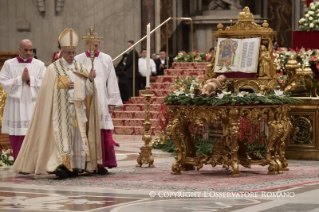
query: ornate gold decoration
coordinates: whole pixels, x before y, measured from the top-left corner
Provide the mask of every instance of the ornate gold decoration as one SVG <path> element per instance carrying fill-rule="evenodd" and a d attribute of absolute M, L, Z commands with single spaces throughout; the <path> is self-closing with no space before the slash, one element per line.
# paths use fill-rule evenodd
<path fill-rule="evenodd" d="M 222 30 L 223 29 L 223 25 L 220 21 L 217 26 L 218 30 Z"/>
<path fill-rule="evenodd" d="M 240 39 L 261 37 L 261 45 L 265 46 L 264 51 L 261 51 L 259 58 L 262 58 L 262 60 L 265 64 L 265 62 L 261 54 L 267 55 L 267 58 L 273 58 L 273 49 L 272 42 L 275 32 L 270 28 L 266 20 L 264 22 L 261 26 L 255 23 L 253 15 L 248 7 L 245 7 L 242 12 L 239 13 L 238 18 L 238 22 L 232 26 L 228 27 L 224 30 L 222 29 L 223 27 L 220 22 L 217 27 L 218 29 L 214 34 L 214 35 L 218 41 L 218 38 L 233 38 Z M 269 65 L 263 67 L 263 69 L 268 68 L 263 72 L 267 73 L 268 83 L 264 83 L 264 84 L 260 86 L 259 90 L 266 90 L 262 86 L 271 82 L 276 76 L 276 71 L 272 62 L 269 62 Z M 214 71 L 215 61 L 211 61 L 213 62 L 207 67 L 207 71 L 205 77 L 206 80 L 214 77 Z M 249 79 L 241 79 L 241 86 L 245 86 L 243 83 L 247 82 L 248 84 L 250 80 L 257 80 L 254 78 Z M 254 82 L 249 84 L 255 84 Z"/>
<path fill-rule="evenodd" d="M 292 144 L 298 144 L 313 143 L 313 137 L 312 116 L 304 116 L 301 115 L 297 116 L 291 116 L 292 128 L 290 142 Z"/>
<path fill-rule="evenodd" d="M 249 7 L 246 6 L 243 10 L 245 12 L 240 12 L 238 16 L 238 21 L 246 21 L 250 22 L 255 20 L 254 19 L 252 12 L 251 14 L 250 11 Z"/>
<path fill-rule="evenodd" d="M 172 174 L 181 174 L 181 171 L 188 170 L 198 169 L 202 168 L 203 164 L 211 164 L 212 166 L 221 165 L 227 169 L 232 166 L 231 172 L 233 177 L 238 177 L 240 172 L 239 164 L 249 168 L 252 165 L 269 165 L 268 170 L 268 174 L 279 174 L 288 169 L 288 164 L 285 157 L 284 146 L 284 141 L 291 129 L 291 124 L 287 114 L 290 109 L 288 105 L 265 105 L 243 106 L 220 106 L 216 107 L 210 106 L 186 106 L 168 105 L 168 111 L 173 118 L 169 123 L 166 129 L 166 134 L 171 138 L 175 145 L 175 150 L 177 154 L 175 161 L 172 165 Z M 266 157 L 256 156 L 252 159 L 247 156 L 247 147 L 238 142 L 238 138 L 237 134 L 239 129 L 238 122 L 239 117 L 244 117 L 251 121 L 260 122 L 264 121 L 269 129 L 269 135 L 267 139 Z M 196 149 L 193 138 L 190 133 L 188 127 L 190 123 L 195 123 L 200 125 L 207 124 L 216 124 L 221 123 L 223 136 L 212 149 L 213 154 L 210 158 L 205 155 L 196 156 Z M 229 142 L 231 150 L 229 151 Z"/>
<path fill-rule="evenodd" d="M 145 87 L 145 92 L 141 94 L 143 95 L 145 99 L 145 115 L 144 130 L 144 134 L 142 138 L 144 142 L 144 147 L 143 145 L 140 149 L 141 151 L 138 156 L 137 161 L 136 167 L 141 167 L 143 163 L 144 164 L 149 164 L 150 169 L 151 168 L 154 168 L 154 164 L 153 166 L 154 161 L 151 150 L 152 150 L 149 144 L 150 143 L 152 138 L 151 139 L 150 129 L 151 131 L 150 112 L 150 101 L 152 96 L 154 96 L 154 94 L 150 91 L 150 87 Z"/>
<path fill-rule="evenodd" d="M 57 88 L 60 89 L 68 89 L 68 83 L 69 81 L 68 76 L 62 75 L 64 76 L 59 77 L 57 83 Z"/>
<path fill-rule="evenodd" d="M 238 78 L 240 79 L 234 79 L 235 89 L 235 91 L 239 91 L 241 89 L 255 89 L 253 90 L 257 93 L 261 92 L 259 93 L 265 94 L 270 88 L 275 89 L 277 88 L 276 84 L 277 80 L 276 78 L 267 78 L 269 79 L 264 78 L 246 79 L 242 79 Z"/>
<path fill-rule="evenodd" d="M 62 157 L 62 165 L 70 171 L 72 172 L 73 170 L 71 166 L 71 156 L 68 154 L 63 154 Z"/>

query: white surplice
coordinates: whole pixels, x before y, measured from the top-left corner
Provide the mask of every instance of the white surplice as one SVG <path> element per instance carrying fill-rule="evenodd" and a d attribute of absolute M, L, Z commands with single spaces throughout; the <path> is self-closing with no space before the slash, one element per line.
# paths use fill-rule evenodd
<path fill-rule="evenodd" d="M 141 57 L 140 59 L 139 57 L 138 64 L 138 68 L 139 72 L 142 77 L 146 77 L 147 73 L 147 58 L 145 57 L 146 58 Z M 156 65 L 153 59 L 150 59 L 150 74 L 154 73 L 155 75 L 156 73 Z"/>
<path fill-rule="evenodd" d="M 35 105 L 38 94 L 46 69 L 46 68 L 43 62 L 39 60 L 33 58 L 31 63 L 19 63 L 17 58 L 6 60 L 3 66 L 0 73 L 0 82 L 4 91 L 6 92 L 7 96 L 3 115 L 2 126 L 2 133 L 13 135 L 25 135 L 29 126 L 29 122 L 30 122 Z M 30 86 L 26 83 L 22 81 L 22 74 L 25 68 L 28 68 L 30 79 Z"/>
<path fill-rule="evenodd" d="M 119 107 L 123 105 L 121 98 L 115 71 L 114 68 L 111 57 L 105 53 L 99 52 L 97 57 L 95 57 L 94 62 L 94 68 L 96 72 L 96 77 L 94 81 L 96 86 L 97 90 L 99 105 L 99 111 L 100 129 L 104 129 L 113 130 L 114 128 L 110 112 L 109 114 L 108 105 L 113 105 Z M 81 63 L 90 71 L 92 67 L 91 61 L 85 52 L 78 55 L 74 59 Z"/>

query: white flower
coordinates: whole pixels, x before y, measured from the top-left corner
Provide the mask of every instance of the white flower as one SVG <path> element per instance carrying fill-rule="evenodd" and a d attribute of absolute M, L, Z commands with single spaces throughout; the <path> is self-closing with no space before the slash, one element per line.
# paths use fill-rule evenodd
<path fill-rule="evenodd" d="M 217 93 L 218 97 L 216 98 L 221 99 L 222 99 L 224 95 L 222 94 Z"/>
<path fill-rule="evenodd" d="M 13 161 L 13 157 L 11 156 L 9 156 L 8 160 Z"/>
<path fill-rule="evenodd" d="M 314 19 L 311 17 L 307 18 L 311 21 Z"/>
<path fill-rule="evenodd" d="M 317 7 L 313 6 L 312 5 L 311 10 L 315 10 L 315 8 Z"/>
<path fill-rule="evenodd" d="M 313 22 L 312 24 L 311 22 L 309 26 L 311 27 L 309 28 L 311 28 L 315 27 L 314 26 Z"/>
<path fill-rule="evenodd" d="M 274 90 L 276 96 L 280 96 L 283 95 L 283 91 L 281 90 Z"/>
<path fill-rule="evenodd" d="M 223 94 L 227 95 L 225 94 L 231 94 L 231 91 L 227 92 L 223 91 Z"/>
<path fill-rule="evenodd" d="M 194 98 L 194 94 L 190 94 L 191 98 Z"/>
<path fill-rule="evenodd" d="M 305 22 L 304 26 L 308 26 L 307 22 L 306 24 Z"/>
<path fill-rule="evenodd" d="M 263 94 L 259 93 L 257 93 L 257 96 L 265 96 Z"/>
<path fill-rule="evenodd" d="M 312 3 L 310 3 L 309 7 L 315 6 L 314 5 L 313 1 Z"/>
<path fill-rule="evenodd" d="M 299 23 L 301 23 L 305 22 L 305 19 L 303 18 L 302 17 L 299 21 Z"/>
<path fill-rule="evenodd" d="M 239 93 L 238 92 L 237 97 L 243 97 L 245 96 L 241 93 Z"/>
<path fill-rule="evenodd" d="M 308 14 L 310 15 L 314 15 L 314 11 L 309 11 Z"/>
<path fill-rule="evenodd" d="M 0 168 L 1 166 L 6 167 L 7 166 L 4 162 L 0 160 Z"/>
<path fill-rule="evenodd" d="M 183 93 L 184 92 L 182 92 L 178 90 L 173 92 L 176 96 L 178 96 Z"/>
<path fill-rule="evenodd" d="M 305 18 L 306 16 L 308 19 L 309 15 L 310 14 L 305 14 Z"/>

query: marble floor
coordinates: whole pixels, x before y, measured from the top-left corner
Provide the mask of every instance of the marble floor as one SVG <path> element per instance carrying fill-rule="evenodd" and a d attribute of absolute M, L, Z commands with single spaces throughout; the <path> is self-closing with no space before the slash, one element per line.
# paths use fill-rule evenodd
<path fill-rule="evenodd" d="M 261 192 L 249 197 L 237 197 L 219 198 L 211 197 L 202 193 L 195 197 L 191 198 L 180 197 L 162 198 L 157 195 L 153 198 L 154 193 L 149 190 L 133 190 L 93 188 L 76 186 L 72 187 L 56 186 L 40 186 L 21 184 L 15 183 L 20 180 L 32 180 L 35 176 L 17 174 L 9 167 L 0 169 L 0 211 L 8 211 L 12 212 L 21 211 L 43 211 L 47 212 L 70 211 L 107 212 L 105 211 L 118 212 L 144 211 L 161 212 L 167 211 L 176 212 L 184 211 L 189 212 L 195 211 L 200 212 L 225 211 L 247 212 L 274 212 L 278 211 L 285 212 L 312 212 L 319 211 L 319 183 L 303 185 L 281 189 L 268 191 L 270 195 L 265 194 L 265 197 Z M 139 148 L 142 144 L 141 136 L 126 136 L 114 135 L 114 139 L 122 145 L 116 150 L 118 165 L 118 169 L 135 166 Z M 162 163 L 173 162 L 174 158 L 171 154 L 165 153 L 158 150 L 153 150 L 153 154 L 155 159 L 155 165 Z M 282 198 L 271 196 L 279 192 L 294 193 L 294 196 Z M 319 161 L 310 161 L 315 166 L 319 166 Z"/>

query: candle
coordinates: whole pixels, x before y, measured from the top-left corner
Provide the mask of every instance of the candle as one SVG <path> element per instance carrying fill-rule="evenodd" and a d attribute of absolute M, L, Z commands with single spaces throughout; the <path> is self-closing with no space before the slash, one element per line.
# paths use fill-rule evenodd
<path fill-rule="evenodd" d="M 146 87 L 149 87 L 150 85 L 150 22 L 147 26 L 147 49 L 146 47 L 147 53 L 147 60 L 146 75 Z"/>

